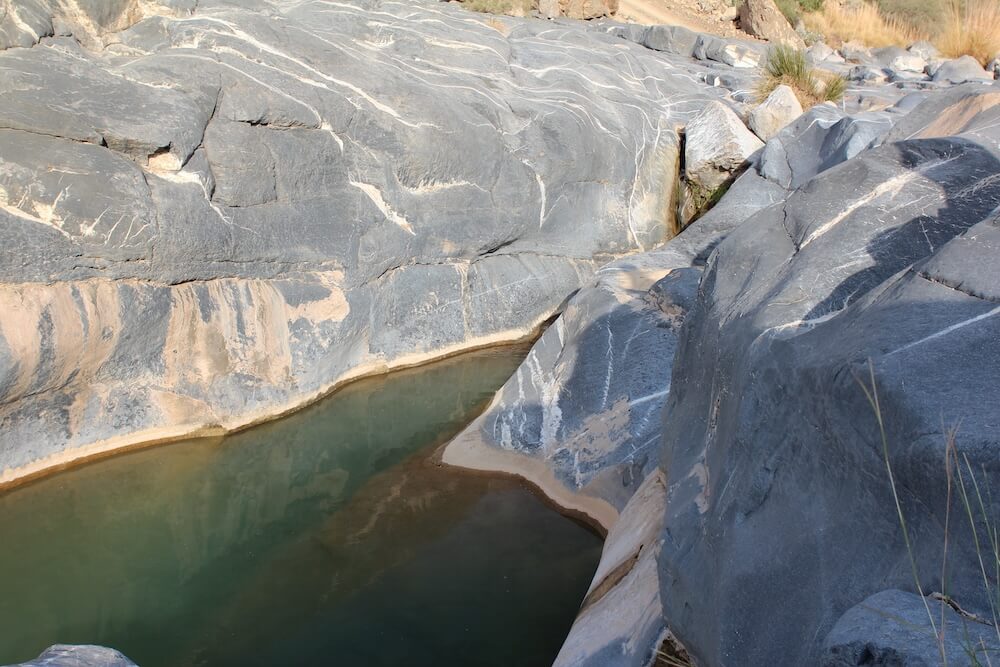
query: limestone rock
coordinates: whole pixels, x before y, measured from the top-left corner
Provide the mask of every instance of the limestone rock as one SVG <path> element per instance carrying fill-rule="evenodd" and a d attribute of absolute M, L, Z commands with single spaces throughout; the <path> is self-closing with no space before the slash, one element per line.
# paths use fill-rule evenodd
<path fill-rule="evenodd" d="M 733 174 L 745 166 L 750 156 L 764 145 L 743 123 L 729 107 L 720 102 L 710 102 L 685 128 L 685 174 L 689 183 L 705 191 L 711 192 L 729 180 Z"/>
<path fill-rule="evenodd" d="M 933 75 L 933 80 L 937 82 L 945 82 L 955 84 L 978 81 L 989 82 L 994 80 L 993 74 L 985 70 L 975 58 L 967 55 L 954 60 L 946 61 L 937 68 Z"/>
<path fill-rule="evenodd" d="M 804 50 L 805 44 L 772 0 L 744 0 L 739 7 L 739 20 L 740 28 L 751 35 L 778 44 L 782 44 Z"/>
<path fill-rule="evenodd" d="M 941 664 L 971 664 L 969 653 L 970 649 L 982 661 L 1000 652 L 996 630 L 989 625 L 962 617 L 952 607 L 935 599 L 925 600 L 914 594 L 898 590 L 887 590 L 874 594 L 848 610 L 837 622 L 825 639 L 821 664 L 825 667 L 848 667 L 900 665 L 906 667 L 930 667 Z M 943 646 L 935 639 L 938 632 L 943 638 Z M 934 619 L 933 627 L 928 617 L 928 606 Z"/>
<path fill-rule="evenodd" d="M 845 59 L 837 52 L 823 42 L 818 42 L 807 48 L 807 55 L 813 64 L 828 63 L 844 63 Z"/>
<path fill-rule="evenodd" d="M 846 42 L 839 48 L 839 53 L 849 63 L 870 65 L 874 63 L 874 59 L 871 50 L 860 43 L 852 42 Z"/>
<path fill-rule="evenodd" d="M 765 142 L 786 126 L 802 115 L 803 110 L 793 90 L 784 84 L 774 89 L 763 102 L 752 110 L 749 116 L 748 126 L 759 138 Z"/>
<path fill-rule="evenodd" d="M 14 667 L 137 667 L 134 663 L 118 651 L 106 647 L 89 645 L 53 645 L 47 649 L 35 659 Z"/>

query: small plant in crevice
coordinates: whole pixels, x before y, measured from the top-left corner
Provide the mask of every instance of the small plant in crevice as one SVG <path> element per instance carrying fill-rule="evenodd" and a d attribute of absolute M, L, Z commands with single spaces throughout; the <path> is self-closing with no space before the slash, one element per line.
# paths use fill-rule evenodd
<path fill-rule="evenodd" d="M 875 378 L 873 362 L 868 359 L 869 384 L 856 377 L 874 413 L 879 430 L 883 458 L 895 508 L 908 556 L 915 587 L 923 602 L 943 665 L 949 664 L 945 647 L 946 605 L 965 619 L 991 628 L 1000 644 L 1000 525 L 987 508 L 993 504 L 986 469 L 982 470 L 982 485 L 978 479 L 967 455 L 959 453 L 957 445 L 957 427 L 943 430 L 945 437 L 945 464 L 946 497 L 940 580 L 942 591 L 926 593 L 922 585 L 915 553 L 891 463 L 888 438 Z M 947 595 L 947 567 L 953 498 L 956 492 L 969 525 L 984 591 L 989 605 L 991 618 L 984 619 L 963 609 L 956 601 Z M 993 662 L 983 640 L 978 641 L 969 634 L 967 624 L 960 641 L 969 664 L 976 667 L 992 666 Z M 928 599 L 940 602 L 941 615 L 936 621 Z"/>
<path fill-rule="evenodd" d="M 770 49 L 762 68 L 761 76 L 756 89 L 756 97 L 762 101 L 780 85 L 788 85 L 795 93 L 803 108 L 808 108 L 824 101 L 836 101 L 843 97 L 847 84 L 845 77 L 822 72 L 811 67 L 804 51 L 782 45 L 778 45 Z"/>

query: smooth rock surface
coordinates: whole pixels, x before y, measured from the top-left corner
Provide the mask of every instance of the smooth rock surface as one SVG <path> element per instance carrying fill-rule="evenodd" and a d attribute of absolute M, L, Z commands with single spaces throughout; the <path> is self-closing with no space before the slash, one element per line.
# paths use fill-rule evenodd
<path fill-rule="evenodd" d="M 715 94 L 661 55 L 580 24 L 488 17 L 441 4 L 263 2 L 249 8 L 206 0 L 191 14 L 145 16 L 87 49 L 68 37 L 47 38 L 31 48 L 0 50 L 0 237 L 8 251 L 0 255 L 0 301 L 8 314 L 0 326 L 0 483 L 126 444 L 236 429 L 311 401 L 345 379 L 489 343 L 523 337 L 551 315 L 599 264 L 624 253 L 651 248 L 668 237 L 673 223 L 672 188 L 680 160 L 676 131 Z"/>

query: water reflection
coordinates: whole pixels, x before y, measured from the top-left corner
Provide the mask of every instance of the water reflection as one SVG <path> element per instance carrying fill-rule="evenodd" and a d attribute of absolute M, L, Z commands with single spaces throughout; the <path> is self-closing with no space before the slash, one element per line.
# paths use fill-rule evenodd
<path fill-rule="evenodd" d="M 0 663 L 27 659 L 51 643 L 103 643 L 120 649 L 145 667 L 193 665 L 466 665 L 551 664 L 599 558 L 600 542 L 590 531 L 554 513 L 516 481 L 470 476 L 439 468 L 427 459 L 429 451 L 459 430 L 514 370 L 525 350 L 507 347 L 468 355 L 427 367 L 354 384 L 324 402 L 284 420 L 213 442 L 182 443 L 112 458 L 0 496 Z"/>

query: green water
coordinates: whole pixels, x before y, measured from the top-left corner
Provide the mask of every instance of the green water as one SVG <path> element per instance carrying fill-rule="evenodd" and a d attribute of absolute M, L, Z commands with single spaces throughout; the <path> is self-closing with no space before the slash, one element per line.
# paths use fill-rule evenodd
<path fill-rule="evenodd" d="M 470 420 L 518 365 L 525 348 L 510 347 L 470 354 L 423 368 L 356 383 L 320 403 L 289 418 L 222 439 L 180 443 L 117 456 L 0 495 L 0 665 L 32 658 L 52 643 L 94 643 L 116 647 L 143 667 L 336 665 L 549 666 L 574 617 L 599 558 L 601 542 L 591 531 L 553 511 L 519 482 L 464 473 L 434 465 L 429 455 Z"/>

